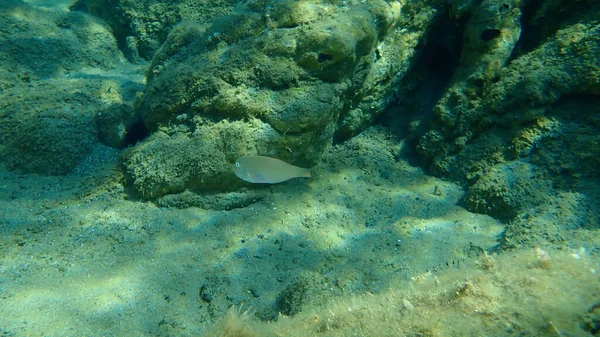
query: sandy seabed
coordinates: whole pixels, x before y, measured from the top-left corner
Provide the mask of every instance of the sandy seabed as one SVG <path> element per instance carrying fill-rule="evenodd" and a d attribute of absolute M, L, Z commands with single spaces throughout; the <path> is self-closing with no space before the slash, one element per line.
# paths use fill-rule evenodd
<path fill-rule="evenodd" d="M 597 232 L 582 230 L 557 247 L 531 248 L 494 253 L 504 225 L 487 216 L 471 213 L 457 205 L 463 193 L 457 185 L 431 177 L 393 155 L 402 145 L 387 135 L 384 128 L 373 128 L 343 145 L 331 147 L 323 161 L 313 169 L 314 177 L 261 188 L 265 198 L 242 209 L 220 210 L 160 208 L 150 202 L 133 199 L 124 187 L 117 161 L 117 151 L 100 146 L 72 174 L 58 178 L 0 172 L 0 251 L 0 329 L 5 336 L 190 336 L 379 336 L 552 335 L 590 336 L 598 326 L 600 285 L 598 275 Z"/>

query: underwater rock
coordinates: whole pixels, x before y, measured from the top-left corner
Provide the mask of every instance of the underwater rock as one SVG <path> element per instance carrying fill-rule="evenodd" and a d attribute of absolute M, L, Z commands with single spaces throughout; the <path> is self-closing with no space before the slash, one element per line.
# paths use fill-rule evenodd
<path fill-rule="evenodd" d="M 205 1 L 188 0 L 166 1 L 109 0 L 78 0 L 71 6 L 71 10 L 85 12 L 103 19 L 111 26 L 114 35 L 119 42 L 119 47 L 127 59 L 132 62 L 139 62 L 145 60 L 151 60 L 154 54 L 160 47 L 173 27 L 183 20 L 192 20 L 202 23 L 207 23 L 218 17 L 230 12 L 237 1 L 233 0 Z"/>
<path fill-rule="evenodd" d="M 515 216 L 524 206 L 503 197 L 495 199 L 493 191 L 483 192 L 482 185 L 490 185 L 490 172 L 505 172 L 506 166 L 520 165 L 524 162 L 533 163 L 549 174 L 525 175 L 520 179 L 530 180 L 526 185 L 530 193 L 539 195 L 536 191 L 545 189 L 548 178 L 557 186 L 571 188 L 578 184 L 579 179 L 599 175 L 590 168 L 597 164 L 599 134 L 590 130 L 600 127 L 596 108 L 600 91 L 600 25 L 597 20 L 600 15 L 599 3 L 556 1 L 527 5 L 518 1 L 483 1 L 473 12 L 464 31 L 461 59 L 448 88 L 443 93 L 433 109 L 433 117 L 420 132 L 417 143 L 417 151 L 424 158 L 430 172 L 464 182 L 471 195 L 467 200 L 470 209 L 502 217 Z M 476 203 L 490 197 L 485 207 Z M 582 107 L 567 112 L 565 106 Z"/>
<path fill-rule="evenodd" d="M 468 210 L 479 213 L 485 213 L 501 219 L 510 219 L 522 211 L 547 202 L 548 197 L 552 192 L 552 185 L 545 175 L 545 171 L 533 165 L 516 161 L 493 166 L 468 189 L 464 199 L 465 206 Z"/>
<path fill-rule="evenodd" d="M 87 156 L 90 150 L 95 143 L 95 126 L 93 122 L 93 111 L 88 108 L 93 104 L 92 99 L 84 93 L 79 91 L 78 84 L 60 81 L 61 90 L 56 88 L 57 80 L 53 83 L 38 83 L 30 86 L 30 95 L 14 99 L 10 105 L 0 110 L 1 130 L 2 138 L 1 142 L 5 146 L 2 155 L 3 161 L 8 168 L 27 173 L 36 173 L 50 175 L 58 175 L 70 172 L 81 160 Z M 15 87 L 8 90 L 7 95 L 22 91 L 22 87 Z"/>
<path fill-rule="evenodd" d="M 23 1 L 5 1 L 0 8 L 0 62 L 3 69 L 0 73 L 0 150 L 2 154 L 0 158 L 7 168 L 23 172 L 50 175 L 66 174 L 81 162 L 97 142 L 94 115 L 107 104 L 118 99 L 118 90 L 107 91 L 113 82 L 85 72 L 94 69 L 104 71 L 113 68 L 122 59 L 115 40 L 106 26 L 97 19 L 80 13 L 46 10 L 31 6 Z"/>
<path fill-rule="evenodd" d="M 68 74 L 79 70 L 84 67 L 91 67 L 103 69 L 109 69 L 115 67 L 121 58 L 116 42 L 109 29 L 101 20 L 76 12 L 63 12 L 45 11 L 21 1 L 7 0 L 2 2 L 0 9 L 0 61 L 1 66 L 17 75 L 17 80 L 24 82 Z"/>
<path fill-rule="evenodd" d="M 148 85 L 142 97 L 135 103 L 148 130 L 176 137 L 180 148 L 187 148 L 195 153 L 176 152 L 189 159 L 163 161 L 156 158 L 172 155 L 174 148 L 167 146 L 162 150 L 158 142 L 169 142 L 163 137 L 152 137 L 128 152 L 125 161 L 126 170 L 136 189 L 144 195 L 154 197 L 186 190 L 226 190 L 242 185 L 232 180 L 231 164 L 241 155 L 263 155 L 277 158 L 302 167 L 313 166 L 334 138 L 345 139 L 361 131 L 373 121 L 393 99 L 399 83 L 408 68 L 422 32 L 402 32 L 393 28 L 399 24 L 400 4 L 371 0 L 360 4 L 334 5 L 309 1 L 260 1 L 240 4 L 231 14 L 219 18 L 207 26 L 188 21 L 176 26 L 155 56 L 147 73 Z M 203 161 L 192 160 L 193 171 L 179 163 L 188 161 L 201 152 Z M 425 25 L 432 16 L 424 15 L 420 24 Z M 172 154 L 160 154 L 164 150 Z"/>
<path fill-rule="evenodd" d="M 224 190 L 229 186 L 240 186 L 241 181 L 233 174 L 232 165 L 236 157 L 227 157 L 227 153 L 261 152 L 267 149 L 263 146 L 255 147 L 250 140 L 263 139 L 266 145 L 276 131 L 265 124 L 237 121 L 231 122 L 224 120 L 214 124 L 210 123 L 208 127 L 200 127 L 190 135 L 188 130 L 183 127 L 170 133 L 159 131 L 154 133 L 147 139 L 127 151 L 124 156 L 124 164 L 131 182 L 136 190 L 145 198 L 156 198 L 168 194 L 182 192 L 187 189 L 194 190 L 200 189 L 217 191 Z M 229 139 L 238 141 L 224 142 Z"/>
<path fill-rule="evenodd" d="M 568 95 L 596 95 L 600 90 L 598 82 L 598 69 L 600 50 L 600 25 L 593 20 L 600 11 L 596 6 L 596 12 L 591 12 L 578 23 L 567 23 L 551 38 L 534 49 L 522 55 L 513 55 L 508 59 L 511 53 L 516 54 L 516 40 L 511 44 L 495 39 L 489 41 L 488 51 L 485 57 L 479 56 L 464 58 L 475 61 L 463 65 L 457 70 L 459 75 L 434 108 L 435 118 L 433 125 L 420 140 L 418 146 L 419 152 L 430 161 L 432 171 L 439 174 L 446 174 L 455 170 L 451 158 L 456 156 L 465 146 L 467 142 L 474 143 L 478 136 L 496 126 L 517 130 L 522 125 L 535 122 L 541 116 L 559 99 Z M 517 24 L 516 20 L 502 21 Z M 512 14 L 520 9 L 513 7 Z M 493 59 L 497 49 L 498 58 Z"/>
<path fill-rule="evenodd" d="M 96 125 L 99 141 L 110 147 L 117 148 L 122 148 L 132 144 L 146 136 L 145 128 L 141 124 L 141 118 L 135 112 L 131 106 L 127 104 L 120 103 L 111 105 L 102 111 L 98 112 L 95 116 Z"/>
<path fill-rule="evenodd" d="M 97 143 L 97 130 L 94 118 L 98 110 L 102 109 L 104 100 L 114 99 L 107 96 L 103 97 L 98 93 L 104 92 L 110 84 L 102 80 L 61 79 L 34 81 L 26 85 L 17 85 L 1 93 L 0 97 L 10 97 L 9 101 L 5 100 L 0 106 L 0 147 L 3 151 L 1 158 L 6 167 L 26 173 L 35 173 L 47 175 L 60 175 L 68 173 L 89 155 L 90 151 Z"/>

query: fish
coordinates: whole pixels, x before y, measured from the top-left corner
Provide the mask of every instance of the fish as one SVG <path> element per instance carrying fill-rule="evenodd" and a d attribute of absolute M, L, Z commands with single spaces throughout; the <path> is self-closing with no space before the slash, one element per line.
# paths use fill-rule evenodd
<path fill-rule="evenodd" d="M 264 156 L 242 156 L 237 158 L 234 165 L 234 174 L 239 178 L 248 182 L 253 183 L 274 184 L 286 181 L 295 178 L 301 177 L 310 178 L 311 174 L 310 170 L 292 165 L 275 158 Z"/>

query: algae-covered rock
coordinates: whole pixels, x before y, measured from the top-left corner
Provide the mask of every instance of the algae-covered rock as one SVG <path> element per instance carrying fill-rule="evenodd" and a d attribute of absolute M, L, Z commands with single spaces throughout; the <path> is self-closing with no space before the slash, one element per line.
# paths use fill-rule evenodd
<path fill-rule="evenodd" d="M 62 12 L 46 11 L 17 0 L 5 0 L 0 7 L 0 62 L 3 68 L 17 75 L 16 79 L 25 82 L 38 79 L 67 74 L 78 70 L 84 67 L 93 67 L 103 69 L 113 68 L 117 65 L 121 57 L 115 40 L 107 26 L 98 19 L 76 12 Z"/>
<path fill-rule="evenodd" d="M 531 209 L 547 201 L 543 196 L 549 181 L 557 188 L 570 188 L 583 185 L 579 180 L 598 176 L 598 172 L 590 168 L 599 162 L 593 158 L 598 154 L 596 143 L 600 140 L 597 132 L 598 122 L 596 107 L 600 90 L 600 4 L 581 1 L 552 1 L 533 5 L 518 1 L 484 1 L 475 7 L 464 30 L 461 59 L 450 84 L 433 109 L 433 118 L 418 140 L 417 149 L 425 160 L 431 172 L 462 181 L 466 184 L 470 195 L 464 200 L 470 209 L 510 219 L 526 209 Z M 514 167 L 536 165 L 534 175 Z"/>
<path fill-rule="evenodd" d="M 114 148 L 122 148 L 145 136 L 145 130 L 141 125 L 141 119 L 129 104 L 121 103 L 113 104 L 99 112 L 95 116 L 98 137 L 101 143 Z"/>
<path fill-rule="evenodd" d="M 173 27 L 183 20 L 192 20 L 202 23 L 207 23 L 218 17 L 229 13 L 235 4 L 236 0 L 223 0 L 213 1 L 201 0 L 151 1 L 123 0 L 78 0 L 71 8 L 78 11 L 83 11 L 103 19 L 110 25 L 116 38 L 119 42 L 119 47 L 130 61 L 137 62 L 144 60 L 151 60 L 154 54 L 165 40 Z"/>
<path fill-rule="evenodd" d="M 509 61 L 508 57 L 515 47 L 516 40 L 509 44 L 499 37 L 488 42 L 491 48 L 484 57 L 464 57 L 470 61 L 459 69 L 460 74 L 437 104 L 434 111 L 437 123 L 421 140 L 419 146 L 420 153 L 433 160 L 432 171 L 441 173 L 449 172 L 452 168 L 434 162 L 445 162 L 438 158 L 456 155 L 463 148 L 465 143 L 474 139 L 484 130 L 498 124 L 508 127 L 517 127 L 521 124 L 532 122 L 545 113 L 545 109 L 562 97 L 571 94 L 588 94 L 593 95 L 598 92 L 598 57 L 600 49 L 599 24 L 591 19 L 591 13 L 587 21 L 571 24 L 567 23 L 555 36 L 531 51 Z M 497 49 L 497 59 L 492 58 Z M 517 12 L 519 8 L 514 8 L 511 12 Z M 518 24 L 513 20 L 509 20 L 514 24 Z"/>
<path fill-rule="evenodd" d="M 177 136 L 177 145 L 162 147 L 161 142 L 169 143 L 166 138 L 152 137 L 127 153 L 125 162 L 126 169 L 136 189 L 144 195 L 153 197 L 190 190 L 230 189 L 240 185 L 231 173 L 231 165 L 237 156 L 251 154 L 273 156 L 300 166 L 313 166 L 334 138 L 345 139 L 363 130 L 394 98 L 396 87 L 408 69 L 422 30 L 400 31 L 400 3 L 375 0 L 358 3 L 339 4 L 317 1 L 264 1 L 240 4 L 231 14 L 218 18 L 208 26 L 186 21 L 175 27 L 155 56 L 147 74 L 148 86 L 136 105 L 148 130 Z M 179 159 L 161 160 L 161 151 L 175 152 L 193 162 L 194 171 L 177 163 Z M 433 14 L 426 12 L 420 24 L 424 26 Z"/>
<path fill-rule="evenodd" d="M 187 189 L 225 190 L 227 187 L 239 185 L 239 181 L 232 173 L 232 164 L 237 157 L 236 153 L 257 152 L 266 152 L 271 138 L 277 133 L 266 124 L 254 123 L 246 123 L 239 121 L 231 122 L 224 120 L 215 124 L 205 121 L 209 125 L 204 127 L 200 126 L 192 132 L 184 127 L 169 133 L 161 131 L 153 133 L 147 140 L 128 151 L 125 156 L 125 166 L 135 188 L 145 197 L 152 198 L 171 193 L 181 192 Z M 199 117 L 195 123 L 202 124 Z"/>
<path fill-rule="evenodd" d="M 3 97 L 12 97 L 12 101 L 0 103 L 0 142 L 3 146 L 2 161 L 9 168 L 25 172 L 55 175 L 68 173 L 72 169 L 86 156 L 95 142 L 95 125 L 93 121 L 94 110 L 89 109 L 94 105 L 94 100 L 87 94 L 88 90 L 80 90 L 81 81 L 54 81 L 37 83 L 29 85 L 28 90 L 29 95 L 23 95 L 24 89 L 20 85 L 5 91 Z"/>
<path fill-rule="evenodd" d="M 532 165 L 519 162 L 512 162 L 505 164 L 495 165 L 479 178 L 476 183 L 470 186 L 466 194 L 464 204 L 470 211 L 489 214 L 501 219 L 510 219 L 522 211 L 533 207 L 545 202 L 552 191 L 552 184 L 547 178 L 544 170 Z"/>
<path fill-rule="evenodd" d="M 0 6 L 0 55 L 0 140 L 1 161 L 9 168 L 25 172 L 54 175 L 68 173 L 88 155 L 91 148 L 97 143 L 96 126 L 93 118 L 99 110 L 121 99 L 119 84 L 112 78 L 103 78 L 97 74 L 115 67 L 122 58 L 116 43 L 107 26 L 95 18 L 79 13 L 56 10 L 43 10 L 20 1 L 8 0 Z"/>

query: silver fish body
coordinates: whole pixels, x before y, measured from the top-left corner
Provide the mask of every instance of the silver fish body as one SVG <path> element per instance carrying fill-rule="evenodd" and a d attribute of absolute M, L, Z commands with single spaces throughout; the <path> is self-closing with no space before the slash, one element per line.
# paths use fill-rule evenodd
<path fill-rule="evenodd" d="M 242 156 L 237 158 L 234 167 L 234 174 L 239 178 L 248 182 L 253 183 L 275 184 L 299 177 L 311 177 L 310 170 L 292 165 L 278 159 L 264 156 Z"/>

